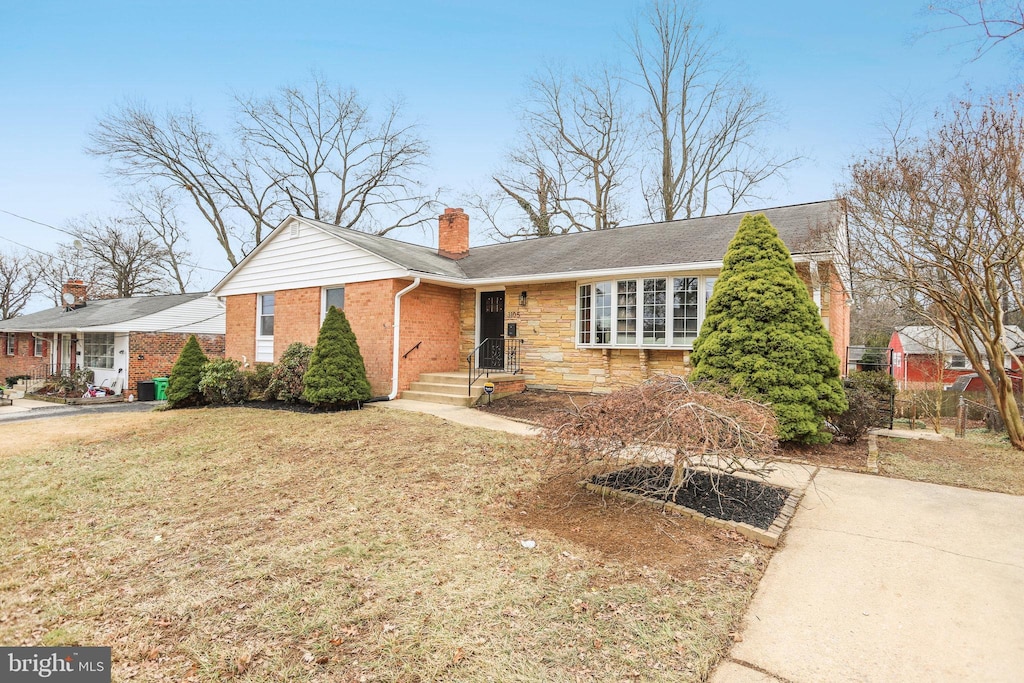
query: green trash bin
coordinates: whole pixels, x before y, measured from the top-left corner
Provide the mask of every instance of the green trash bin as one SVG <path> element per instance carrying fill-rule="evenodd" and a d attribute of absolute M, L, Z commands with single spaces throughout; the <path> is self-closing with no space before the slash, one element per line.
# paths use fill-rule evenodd
<path fill-rule="evenodd" d="M 169 379 L 166 377 L 155 377 L 153 380 L 155 387 L 155 400 L 167 400 L 167 390 Z"/>

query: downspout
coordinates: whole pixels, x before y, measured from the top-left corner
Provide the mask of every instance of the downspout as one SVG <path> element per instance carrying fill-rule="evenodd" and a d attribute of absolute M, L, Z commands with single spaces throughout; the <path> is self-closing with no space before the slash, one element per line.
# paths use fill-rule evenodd
<path fill-rule="evenodd" d="M 397 397 L 399 390 L 400 335 L 401 298 L 407 293 L 419 287 L 421 281 L 420 277 L 416 277 L 410 285 L 395 294 L 393 333 L 393 360 L 392 387 L 391 391 L 387 396 L 375 397 L 370 401 L 389 401 L 393 400 Z"/>

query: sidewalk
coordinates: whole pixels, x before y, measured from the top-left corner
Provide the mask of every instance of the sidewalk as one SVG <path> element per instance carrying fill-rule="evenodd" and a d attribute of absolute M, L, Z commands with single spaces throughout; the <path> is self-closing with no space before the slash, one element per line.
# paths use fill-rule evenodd
<path fill-rule="evenodd" d="M 854 681 L 1018 681 L 1024 668 L 1024 545 L 1024 497 L 978 491 L 823 469 L 808 489 L 779 550 L 770 563 L 745 618 L 740 640 L 711 677 L 711 683 L 818 683 Z"/>
<path fill-rule="evenodd" d="M 80 414 L 84 412 L 143 412 L 151 410 L 166 403 L 165 401 L 153 402 L 138 402 L 106 403 L 92 406 L 88 405 L 70 405 L 24 398 L 14 398 L 12 406 L 0 406 L 0 424 L 42 418 L 52 418 Z"/>
<path fill-rule="evenodd" d="M 378 402 L 367 405 L 390 409 L 394 409 L 425 413 L 464 425 L 526 436 L 537 436 L 542 432 L 539 428 L 523 423 L 504 418 L 475 409 L 457 406 L 430 403 L 405 399 Z"/>

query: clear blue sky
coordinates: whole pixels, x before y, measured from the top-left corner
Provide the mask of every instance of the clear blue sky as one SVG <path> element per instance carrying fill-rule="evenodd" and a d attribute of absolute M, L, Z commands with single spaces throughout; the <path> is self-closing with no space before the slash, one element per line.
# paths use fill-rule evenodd
<path fill-rule="evenodd" d="M 449 190 L 443 198 L 450 204 L 472 186 L 483 187 L 515 135 L 516 121 L 511 112 L 528 76 L 547 59 L 582 66 L 599 61 L 628 63 L 621 40 L 639 3 L 609 0 L 488 2 L 484 0 L 229 2 L 208 1 L 61 2 L 4 2 L 0 13 L 0 209 L 59 226 L 82 213 L 104 214 L 116 210 L 117 185 L 103 174 L 103 162 L 85 155 L 88 133 L 103 114 L 127 99 L 143 99 L 158 110 L 191 104 L 216 124 L 226 121 L 233 92 L 268 93 L 280 85 L 304 81 L 315 68 L 334 83 L 355 88 L 372 102 L 400 95 L 432 147 L 433 183 Z M 998 91 L 1014 85 L 1020 64 L 1007 48 L 994 50 L 979 63 L 963 64 L 969 50 L 952 45 L 963 33 L 913 37 L 933 25 L 921 2 L 901 0 L 751 2 L 745 0 L 708 3 L 701 15 L 720 32 L 721 46 L 748 61 L 754 81 L 776 101 L 785 123 L 772 142 L 779 148 L 799 152 L 805 160 L 771 189 L 771 204 L 787 204 L 829 198 L 850 160 L 877 140 L 878 125 L 898 97 L 919 105 L 923 122 L 971 83 L 977 92 Z M 13 247 L 9 239 L 45 251 L 65 236 L 0 212 L 0 250 Z M 202 264 L 222 268 L 223 258 L 202 225 L 195 222 L 192 248 Z M 434 237 L 411 231 L 399 237 L 430 243 Z M 209 287 L 219 278 L 207 272 L 196 285 Z"/>

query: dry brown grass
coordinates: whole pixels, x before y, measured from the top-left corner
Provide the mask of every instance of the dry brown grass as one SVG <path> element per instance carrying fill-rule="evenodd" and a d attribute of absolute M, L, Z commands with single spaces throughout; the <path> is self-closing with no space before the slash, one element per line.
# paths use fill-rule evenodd
<path fill-rule="evenodd" d="M 965 438 L 939 442 L 933 441 L 886 438 L 879 439 L 879 465 L 881 474 L 905 479 L 1020 495 L 1024 495 L 1024 453 L 1013 449 L 1005 437 L 1001 438 L 983 429 L 967 431 Z"/>
<path fill-rule="evenodd" d="M 585 543 L 587 521 L 574 520 L 574 540 L 510 520 L 515 507 L 541 490 L 542 469 L 530 440 L 462 428 L 433 418 L 378 409 L 327 415 L 224 409 L 48 420 L 5 427 L 0 471 L 0 641 L 6 644 L 88 644 L 114 647 L 114 680 L 386 681 L 702 680 L 723 652 L 762 571 L 768 551 L 728 538 L 716 545 L 716 570 L 686 581 L 639 556 L 622 560 Z M 531 551 L 519 543 L 527 537 L 538 543 Z"/>

